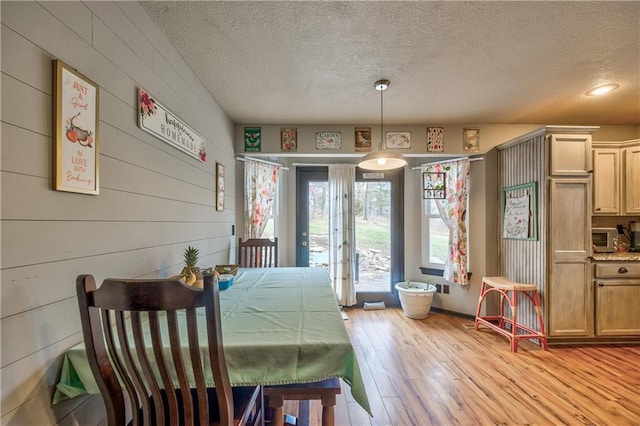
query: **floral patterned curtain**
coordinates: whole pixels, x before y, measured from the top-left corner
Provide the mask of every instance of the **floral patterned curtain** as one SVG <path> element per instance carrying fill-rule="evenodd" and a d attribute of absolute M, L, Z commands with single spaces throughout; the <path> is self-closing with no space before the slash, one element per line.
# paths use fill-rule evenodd
<path fill-rule="evenodd" d="M 470 163 L 468 159 L 456 161 L 427 165 L 423 171 L 428 172 L 445 172 L 446 192 L 444 200 L 435 200 L 438 210 L 449 230 L 449 255 L 445 263 L 445 267 L 443 276 L 446 280 L 463 285 L 469 285 L 467 275 L 467 237 L 466 220 L 470 167 Z"/>
<path fill-rule="evenodd" d="M 269 217 L 276 192 L 280 168 L 281 167 L 256 161 L 247 160 L 244 165 L 244 187 L 245 191 L 244 232 L 244 239 L 257 238 L 261 237 Z"/>
<path fill-rule="evenodd" d="M 355 179 L 355 164 L 338 164 L 329 166 L 328 172 L 329 189 L 329 273 L 339 305 L 350 306 L 356 304 L 356 295 L 354 277 L 355 239 L 354 189 Z"/>

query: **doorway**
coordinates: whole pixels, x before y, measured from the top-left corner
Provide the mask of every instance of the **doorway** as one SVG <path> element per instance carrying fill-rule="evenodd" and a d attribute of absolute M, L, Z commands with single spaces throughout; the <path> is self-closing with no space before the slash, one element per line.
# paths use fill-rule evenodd
<path fill-rule="evenodd" d="M 403 170 L 370 173 L 356 168 L 356 182 L 354 191 L 356 255 L 354 275 L 358 304 L 368 301 L 382 301 L 395 306 L 398 302 L 393 285 L 404 280 L 404 247 Z M 296 266 L 328 267 L 329 228 L 328 167 L 298 167 L 296 171 L 297 192 L 296 213 Z"/>

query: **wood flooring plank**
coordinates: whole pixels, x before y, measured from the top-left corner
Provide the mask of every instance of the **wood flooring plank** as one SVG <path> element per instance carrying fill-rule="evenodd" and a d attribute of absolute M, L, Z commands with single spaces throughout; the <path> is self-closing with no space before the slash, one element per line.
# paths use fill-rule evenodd
<path fill-rule="evenodd" d="M 377 311 L 348 310 L 349 320 L 346 324 L 354 345 L 374 414 L 370 423 L 354 411 L 358 406 L 352 399 L 346 398 L 349 411 L 349 425 L 336 422 L 336 426 L 386 425 L 493 425 L 503 424 L 640 425 L 640 369 L 636 368 L 640 353 L 640 346 L 552 346 L 549 351 L 543 351 L 537 341 L 521 341 L 515 354 L 510 351 L 507 339 L 487 329 L 473 330 L 473 320 L 434 312 L 425 320 L 413 320 L 405 317 L 400 309 L 389 308 Z M 376 418 L 378 404 L 383 405 L 386 418 Z"/>

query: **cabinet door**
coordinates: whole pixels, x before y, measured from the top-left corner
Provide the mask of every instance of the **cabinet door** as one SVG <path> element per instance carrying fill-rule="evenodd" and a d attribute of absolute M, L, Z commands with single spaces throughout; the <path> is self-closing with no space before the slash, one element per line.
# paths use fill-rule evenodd
<path fill-rule="evenodd" d="M 616 215 L 620 213 L 620 150 L 616 148 L 612 149 L 593 149 L 593 213 L 596 215 Z"/>
<path fill-rule="evenodd" d="M 637 305 L 640 298 L 640 281 L 634 280 L 621 280 L 617 281 L 609 280 L 603 280 L 601 281 L 596 281 L 596 335 L 601 336 L 640 335 L 640 312 Z"/>
<path fill-rule="evenodd" d="M 625 148 L 624 151 L 624 158 L 625 166 L 624 170 L 625 182 L 625 201 L 624 205 L 626 214 L 635 216 L 640 215 L 640 146 Z"/>
<path fill-rule="evenodd" d="M 552 134 L 550 140 L 550 175 L 555 176 L 587 176 L 592 172 L 591 159 L 591 135 L 577 134 Z"/>
<path fill-rule="evenodd" d="M 551 179 L 549 191 L 549 225 L 550 268 L 547 286 L 547 316 L 549 336 L 593 336 L 593 297 L 591 281 L 590 252 L 590 219 L 591 215 L 590 198 L 590 178 L 580 179 Z"/>

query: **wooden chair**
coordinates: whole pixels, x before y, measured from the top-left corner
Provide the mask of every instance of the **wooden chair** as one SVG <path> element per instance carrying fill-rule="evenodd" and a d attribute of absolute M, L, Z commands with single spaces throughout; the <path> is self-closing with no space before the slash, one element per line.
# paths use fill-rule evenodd
<path fill-rule="evenodd" d="M 240 237 L 238 245 L 238 262 L 241 267 L 261 268 L 270 267 L 277 267 L 278 257 L 278 241 L 277 237 L 272 240 L 267 238 L 254 239 L 250 239 L 243 241 Z"/>
<path fill-rule="evenodd" d="M 341 393 L 340 379 L 336 378 L 332 378 L 321 381 L 312 383 L 293 384 L 274 386 L 264 386 L 265 405 L 266 409 L 265 414 L 271 421 L 271 426 L 295 425 L 298 423 L 296 418 L 289 420 L 292 416 L 283 414 L 283 406 L 285 400 L 294 400 L 301 401 L 299 411 L 298 417 L 309 416 L 309 400 L 320 400 L 322 404 L 322 426 L 334 426 L 335 422 L 335 413 L 334 409 L 336 402 L 336 395 Z"/>
<path fill-rule="evenodd" d="M 105 402 L 109 426 L 136 425 L 263 425 L 262 390 L 260 386 L 242 387 L 231 387 L 223 349 L 217 280 L 209 274 L 204 276 L 204 290 L 193 288 L 178 280 L 140 280 L 106 279 L 98 290 L 93 275 L 79 275 L 76 284 L 83 332 L 89 363 Z M 215 388 L 205 386 L 203 361 L 211 367 Z M 204 308 L 205 322 L 199 335 L 196 308 Z M 132 421 L 127 423 L 125 397 L 131 410 Z M 205 336 L 206 344 L 199 344 L 199 336 Z"/>

